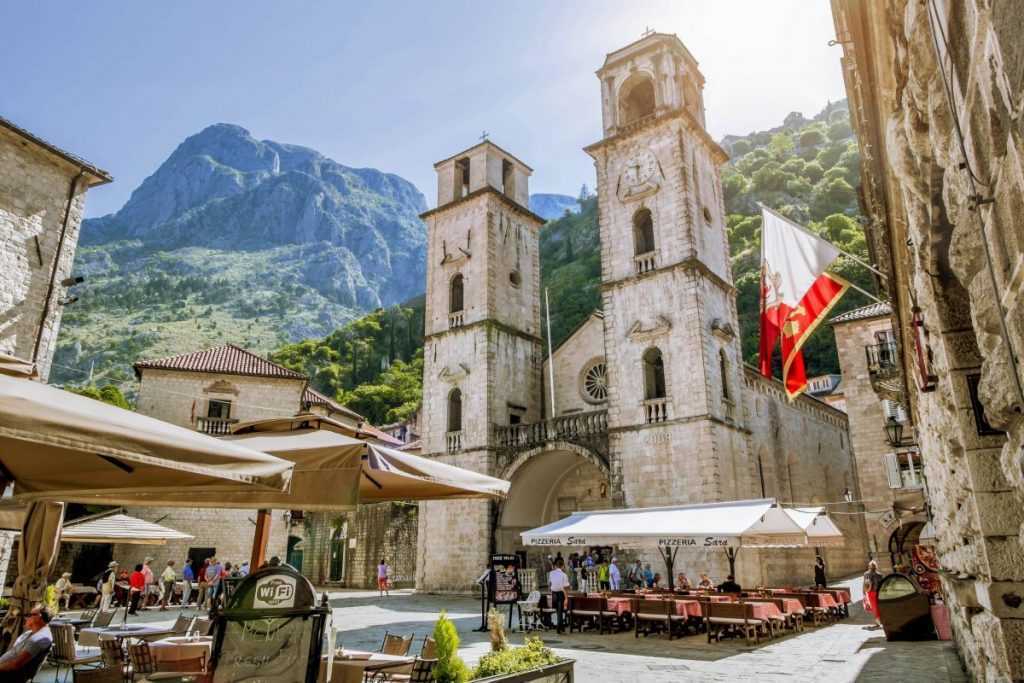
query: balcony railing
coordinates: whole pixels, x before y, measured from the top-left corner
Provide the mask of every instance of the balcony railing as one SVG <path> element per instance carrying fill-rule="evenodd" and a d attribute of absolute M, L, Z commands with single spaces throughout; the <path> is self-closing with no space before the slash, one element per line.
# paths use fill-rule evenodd
<path fill-rule="evenodd" d="M 446 438 L 447 452 L 452 453 L 461 451 L 462 447 L 462 430 L 457 430 L 455 431 L 448 431 L 446 434 Z"/>
<path fill-rule="evenodd" d="M 639 254 L 634 257 L 635 268 L 637 274 L 643 274 L 655 270 L 656 266 L 656 251 L 650 251 L 642 254 Z"/>
<path fill-rule="evenodd" d="M 660 423 L 669 419 L 668 410 L 668 400 L 665 396 L 660 398 L 648 399 L 643 401 L 643 405 L 645 413 L 645 420 L 647 424 Z"/>
<path fill-rule="evenodd" d="M 865 346 L 865 352 L 870 381 L 873 389 L 880 398 L 903 402 L 903 394 L 902 366 L 899 347 L 895 341 L 889 341 Z"/>
<path fill-rule="evenodd" d="M 513 425 L 494 425 L 493 430 L 496 446 L 503 448 L 518 448 L 535 446 L 554 440 L 572 440 L 592 436 L 607 434 L 607 411 L 602 410 L 565 415 L 534 423 Z"/>
<path fill-rule="evenodd" d="M 240 421 L 236 419 L 198 416 L 196 419 L 196 425 L 197 431 L 211 435 L 229 435 L 233 426 Z"/>
<path fill-rule="evenodd" d="M 464 311 L 458 311 L 449 314 L 449 329 L 453 328 L 462 327 L 464 320 Z"/>

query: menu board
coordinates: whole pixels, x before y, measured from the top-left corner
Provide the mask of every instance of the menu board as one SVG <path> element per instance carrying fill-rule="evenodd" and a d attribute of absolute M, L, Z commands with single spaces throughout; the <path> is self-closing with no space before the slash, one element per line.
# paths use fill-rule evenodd
<path fill-rule="evenodd" d="M 316 620 L 308 617 L 279 617 L 226 622 L 221 645 L 221 653 L 214 675 L 214 683 L 261 683 L 267 681 L 278 683 L 306 683 L 308 664 L 311 648 L 311 639 L 315 636 Z"/>
<path fill-rule="evenodd" d="M 496 554 L 491 556 L 490 591 L 490 601 L 494 604 L 505 604 L 517 602 L 520 598 L 520 582 L 519 578 L 520 558 L 515 554 Z"/>

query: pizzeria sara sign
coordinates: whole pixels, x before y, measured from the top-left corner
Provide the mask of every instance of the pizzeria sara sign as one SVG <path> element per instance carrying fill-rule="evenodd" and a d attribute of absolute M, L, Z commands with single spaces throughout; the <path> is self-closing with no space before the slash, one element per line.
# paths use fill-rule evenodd
<path fill-rule="evenodd" d="M 654 539 L 659 547 L 682 548 L 705 548 L 728 547 L 735 545 L 734 539 L 729 537 L 711 536 L 703 537 L 667 537 Z M 527 544 L 535 546 L 575 546 L 598 545 L 615 541 L 607 538 L 592 539 L 582 536 L 551 537 L 550 536 L 527 538 Z M 630 539 L 631 543 L 640 539 Z"/>

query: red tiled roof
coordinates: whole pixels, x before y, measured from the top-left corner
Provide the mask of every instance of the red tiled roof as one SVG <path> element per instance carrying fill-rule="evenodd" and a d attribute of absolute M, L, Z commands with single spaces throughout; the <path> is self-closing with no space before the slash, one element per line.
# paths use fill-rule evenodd
<path fill-rule="evenodd" d="M 138 361 L 134 365 L 136 375 L 140 376 L 143 369 L 157 369 L 278 378 L 307 380 L 306 376 L 264 358 L 252 352 L 232 344 L 225 345 L 209 349 L 158 359 Z"/>
<path fill-rule="evenodd" d="M 304 392 L 302 398 L 302 402 L 306 405 L 322 405 L 326 406 L 332 411 L 348 415 L 360 421 L 364 421 L 366 419 L 356 412 L 333 401 L 323 394 L 308 386 Z"/>
<path fill-rule="evenodd" d="M 404 442 L 392 436 L 369 424 L 364 424 L 359 429 L 360 432 L 368 435 L 389 445 L 396 446 L 403 445 Z"/>

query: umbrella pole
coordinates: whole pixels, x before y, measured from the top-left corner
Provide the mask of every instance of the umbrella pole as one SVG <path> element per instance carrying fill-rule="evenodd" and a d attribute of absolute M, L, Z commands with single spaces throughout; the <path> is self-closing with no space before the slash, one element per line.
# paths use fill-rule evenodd
<path fill-rule="evenodd" d="M 266 509 L 258 509 L 250 562 L 250 571 L 255 571 L 263 565 L 265 558 L 270 532 L 271 523 L 270 510 Z"/>

